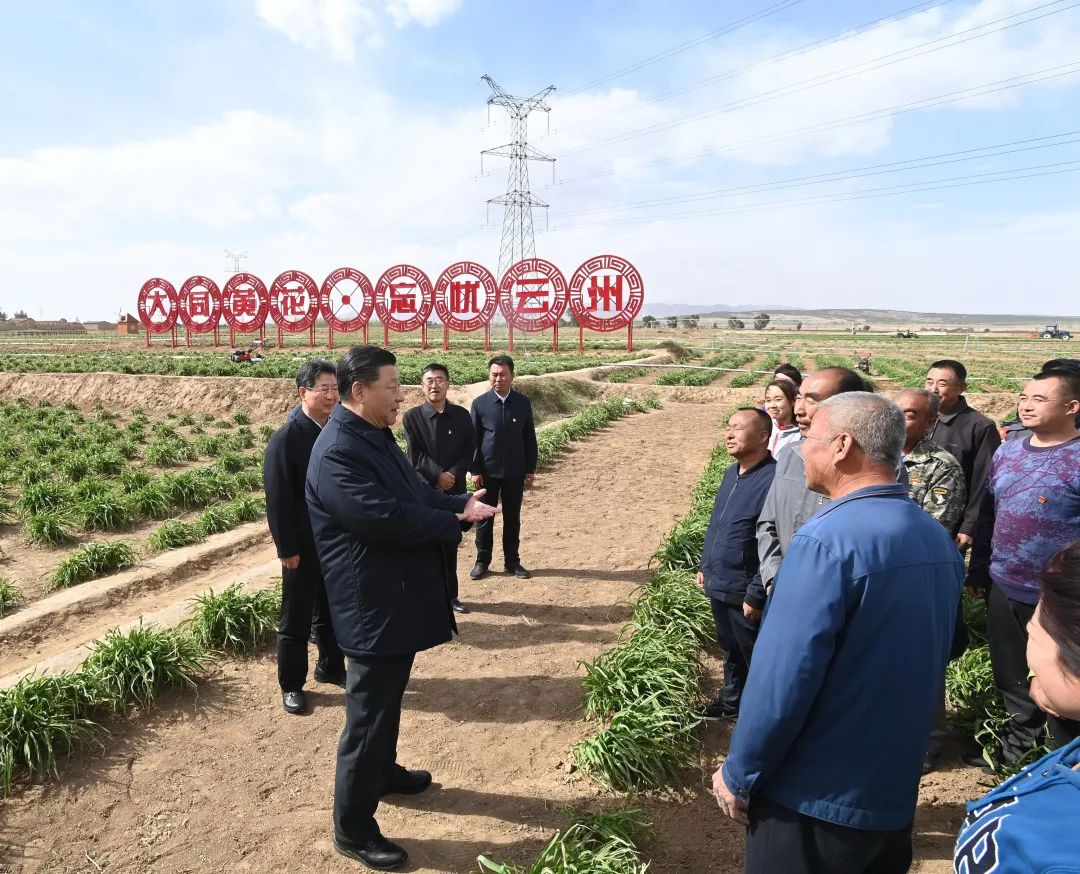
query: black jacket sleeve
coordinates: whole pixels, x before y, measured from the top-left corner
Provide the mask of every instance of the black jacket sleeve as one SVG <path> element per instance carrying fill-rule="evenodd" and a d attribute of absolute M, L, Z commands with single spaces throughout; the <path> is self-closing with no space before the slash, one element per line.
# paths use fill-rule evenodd
<path fill-rule="evenodd" d="M 300 533 L 303 522 L 300 514 L 305 511 L 303 481 L 293 482 L 293 471 L 289 461 L 289 442 L 290 426 L 285 426 L 276 433 L 267 446 L 264 461 L 264 485 L 268 525 L 277 550 L 278 558 L 288 558 L 300 554 Z"/>
<path fill-rule="evenodd" d="M 987 484 L 980 505 L 980 511 L 976 527 L 973 532 L 973 541 L 967 576 L 967 584 L 975 588 L 989 589 L 991 584 L 990 569 L 993 533 L 996 517 L 995 497 Z"/>
<path fill-rule="evenodd" d="M 525 469 L 527 474 L 535 474 L 538 458 L 538 448 L 532 407 L 530 401 L 526 398 L 528 412 L 523 431 L 525 460 Z"/>
<path fill-rule="evenodd" d="M 482 401 L 482 396 L 473 401 L 470 414 L 473 431 L 473 437 L 475 448 L 470 469 L 474 475 L 484 475 L 485 469 L 482 454 L 482 417 L 481 413 Z"/>
<path fill-rule="evenodd" d="M 992 459 L 1001 442 L 999 432 L 991 424 L 983 429 L 979 437 L 978 448 L 973 462 L 971 483 L 966 508 L 958 531 L 973 537 L 980 522 L 982 506 L 987 499 L 987 485 Z"/>
<path fill-rule="evenodd" d="M 454 426 L 460 429 L 462 438 L 461 448 L 460 452 L 449 468 L 459 483 L 463 483 L 473 462 L 477 447 L 475 432 L 472 419 L 468 412 L 462 408 L 461 415 L 457 417 L 460 421 Z"/>
<path fill-rule="evenodd" d="M 426 442 L 426 425 L 420 418 L 422 413 L 419 408 L 404 417 L 403 423 L 408 451 L 408 460 L 429 485 L 435 486 L 442 469 L 429 454 Z"/>

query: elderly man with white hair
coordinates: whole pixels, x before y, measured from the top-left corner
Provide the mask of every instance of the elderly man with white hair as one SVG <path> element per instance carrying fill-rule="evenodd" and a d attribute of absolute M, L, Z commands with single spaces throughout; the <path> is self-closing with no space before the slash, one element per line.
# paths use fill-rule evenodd
<path fill-rule="evenodd" d="M 723 812 L 748 825 L 747 874 L 903 874 L 912 864 L 911 835 L 921 771 L 938 692 L 951 644 L 964 571 L 962 559 L 946 529 L 909 499 L 906 485 L 896 483 L 896 470 L 905 440 L 904 415 L 891 400 L 866 392 L 849 392 L 823 400 L 812 421 L 803 450 L 807 486 L 832 500 L 791 538 L 762 628 L 727 758 L 712 783 Z"/>

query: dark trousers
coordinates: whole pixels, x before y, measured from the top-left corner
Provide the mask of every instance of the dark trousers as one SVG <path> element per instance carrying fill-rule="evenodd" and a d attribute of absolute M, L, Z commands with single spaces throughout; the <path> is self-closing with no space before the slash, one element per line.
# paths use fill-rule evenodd
<path fill-rule="evenodd" d="M 1047 715 L 1031 700 L 1029 693 L 1030 682 L 1026 657 L 1027 637 L 1027 626 L 1034 612 L 1034 606 L 1010 599 L 997 585 L 992 585 L 990 591 L 987 609 L 988 638 L 995 685 L 1011 718 L 1002 740 L 1002 755 L 1006 762 L 1013 762 L 1021 758 L 1043 739 L 1043 726 L 1048 727 L 1052 740 L 1051 746 L 1060 747 L 1077 737 L 1080 726 L 1077 722 Z"/>
<path fill-rule="evenodd" d="M 520 516 L 524 492 L 524 478 L 506 479 L 484 476 L 484 487 L 487 491 L 481 500 L 492 506 L 498 505 L 501 496 L 503 533 L 502 538 L 504 565 L 508 570 L 515 570 L 519 563 Z M 476 531 L 477 563 L 490 565 L 492 560 L 494 520 L 490 519 L 477 523 Z"/>
<path fill-rule="evenodd" d="M 457 570 L 458 545 L 443 545 L 446 566 L 447 580 L 447 587 L 451 600 L 457 600 L 459 597 L 459 586 Z"/>
<path fill-rule="evenodd" d="M 745 874 L 905 874 L 912 864 L 912 826 L 898 831 L 871 831 L 852 828 L 812 818 L 777 804 L 762 796 L 752 796 L 750 805 Z"/>
<path fill-rule="evenodd" d="M 744 617 L 741 604 L 730 604 L 710 597 L 717 641 L 724 652 L 723 666 L 724 684 L 718 696 L 726 711 L 738 712 L 742 692 L 748 676 L 752 654 L 760 623 L 752 623 Z"/>
<path fill-rule="evenodd" d="M 349 658 L 347 667 L 345 723 L 339 742 L 335 781 L 334 816 L 335 835 L 342 843 L 361 846 L 380 833 L 374 815 L 396 760 L 402 701 L 415 656 Z"/>
<path fill-rule="evenodd" d="M 329 673 L 342 673 L 344 669 L 344 658 L 337 644 L 330 622 L 326 591 L 315 558 L 302 555 L 297 569 L 282 569 L 282 602 L 277 637 L 277 661 L 279 686 L 283 692 L 301 691 L 305 683 L 308 667 L 308 642 L 313 633 L 319 654 L 319 663 Z"/>

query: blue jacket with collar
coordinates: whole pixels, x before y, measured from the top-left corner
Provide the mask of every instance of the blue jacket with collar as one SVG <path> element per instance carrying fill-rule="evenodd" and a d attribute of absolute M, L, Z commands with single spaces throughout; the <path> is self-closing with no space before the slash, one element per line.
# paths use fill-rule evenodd
<path fill-rule="evenodd" d="M 340 648 L 351 657 L 408 655 L 448 641 L 454 628 L 444 548 L 461 542 L 461 526 L 455 514 L 463 511 L 469 496 L 448 496 L 430 487 L 413 469 L 388 428 L 376 428 L 339 403 L 317 439 L 307 469 L 306 498 L 320 564 L 322 568 L 333 627 Z"/>
<path fill-rule="evenodd" d="M 1080 874 L 1080 831 L 1076 827 L 1080 811 L 1080 738 L 1049 754 L 977 801 L 968 804 L 968 814 L 958 836 L 954 857 L 955 874 L 981 874 L 992 871 L 996 874 L 1030 874 L 1035 871 L 1051 874 Z"/>
<path fill-rule="evenodd" d="M 723 774 L 727 787 L 744 801 L 758 793 L 776 803 L 817 819 L 865 830 L 899 830 L 911 824 L 915 811 L 922 763 L 951 642 L 964 573 L 963 561 L 946 529 L 909 499 L 905 484 L 862 487 L 821 509 L 790 541 L 761 628 Z"/>
<path fill-rule="evenodd" d="M 739 474 L 739 463 L 732 464 L 724 473 L 706 533 L 700 568 L 705 580 L 705 591 L 711 598 L 733 604 L 741 604 L 745 599 L 756 609 L 764 608 L 764 598 L 752 601 L 747 596 L 748 587 L 758 575 L 759 563 L 756 534 L 756 524 L 776 469 L 776 460 L 768 454 L 761 462 L 743 474 Z"/>

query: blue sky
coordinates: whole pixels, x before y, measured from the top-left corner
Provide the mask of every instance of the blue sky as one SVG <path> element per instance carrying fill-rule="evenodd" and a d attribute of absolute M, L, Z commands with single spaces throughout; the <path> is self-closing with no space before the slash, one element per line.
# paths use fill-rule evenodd
<path fill-rule="evenodd" d="M 478 151 L 505 143 L 510 128 L 496 110 L 487 124 L 485 72 L 517 95 L 554 85 L 550 134 L 542 116 L 531 124 L 532 143 L 557 157 L 555 186 L 547 166 L 532 167 L 534 192 L 551 203 L 550 225 L 537 213 L 537 251 L 570 272 L 589 255 L 614 251 L 642 269 L 649 299 L 665 302 L 845 306 L 972 312 L 1080 312 L 1075 292 L 1080 229 L 1080 133 L 1009 147 L 1015 154 L 968 153 L 963 161 L 867 175 L 866 168 L 1080 131 L 1080 10 L 1072 0 L 951 0 L 905 14 L 918 0 L 691 3 L 527 3 L 456 0 L 203 0 L 94 4 L 41 0 L 8 10 L 0 43 L 0 261 L 7 277 L 0 308 L 90 320 L 132 309 L 141 282 L 159 274 L 179 285 L 194 272 L 225 279 L 224 248 L 249 251 L 248 268 L 268 281 L 282 269 L 299 268 L 320 279 L 335 266 L 356 266 L 374 279 L 390 264 L 411 260 L 434 277 L 451 261 L 469 257 L 497 269 L 500 213 L 486 227 L 484 201 L 506 187 L 505 162 L 489 161 L 481 178 Z M 756 21 L 595 85 L 594 81 L 772 7 Z M 1036 78 L 1045 80 L 899 115 L 889 108 Z M 836 174 L 813 186 L 733 191 L 818 174 Z M 897 194 L 894 185 L 956 186 Z M 826 45 L 797 54 L 791 51 L 826 38 Z M 642 201 L 683 198 L 646 209 Z"/>

